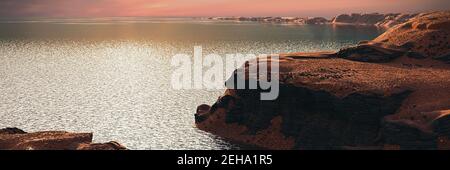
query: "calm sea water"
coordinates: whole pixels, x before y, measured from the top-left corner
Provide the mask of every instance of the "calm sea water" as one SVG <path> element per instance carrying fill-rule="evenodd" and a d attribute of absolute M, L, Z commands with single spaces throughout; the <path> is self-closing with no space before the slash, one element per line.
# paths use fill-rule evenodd
<path fill-rule="evenodd" d="M 0 20 L 0 127 L 18 127 L 27 131 L 62 130 L 77 132 L 93 132 L 95 142 L 118 141 L 131 149 L 238 149 L 239 147 L 211 134 L 206 133 L 195 128 L 193 115 L 198 105 L 206 103 L 211 105 L 224 90 L 211 91 L 203 90 L 173 90 L 169 81 L 174 68 L 170 66 L 171 57 L 178 53 L 192 54 L 195 45 L 202 45 L 204 54 L 214 53 L 223 55 L 230 53 L 243 53 L 266 54 L 286 52 L 333 50 L 378 36 L 383 31 L 370 27 L 357 27 L 345 26 L 337 27 L 322 25 L 312 26 L 260 24 L 256 23 L 216 22 L 189 19 L 121 18 L 69 19 L 51 19 L 34 18 L 15 20 Z"/>

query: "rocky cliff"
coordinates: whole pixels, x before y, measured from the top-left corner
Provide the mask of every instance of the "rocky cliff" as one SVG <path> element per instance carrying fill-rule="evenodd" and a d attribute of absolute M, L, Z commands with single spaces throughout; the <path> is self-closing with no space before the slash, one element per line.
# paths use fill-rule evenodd
<path fill-rule="evenodd" d="M 0 129 L 0 150 L 126 150 L 126 148 L 118 143 L 113 141 L 106 143 L 92 143 L 93 133 L 72 133 L 61 131 L 54 131 L 38 132 L 28 133 L 22 130 L 15 128 L 6 128 L 4 129 Z"/>
<path fill-rule="evenodd" d="M 356 46 L 345 48 L 335 52 L 302 53 L 282 54 L 278 61 L 270 60 L 279 64 L 280 93 L 278 99 L 271 101 L 260 101 L 260 89 L 227 89 L 213 106 L 205 105 L 199 106 L 195 115 L 197 128 L 204 130 L 236 142 L 254 145 L 269 149 L 450 149 L 450 37 L 450 11 L 442 12 L 424 13 L 392 28 L 374 40 L 362 42 Z M 259 58 L 254 65 L 247 63 L 241 67 L 246 73 L 259 65 L 266 58 Z M 247 80 L 258 78 L 253 76 L 241 77 L 235 74 L 235 78 Z M 246 75 L 257 75 L 251 72 Z M 375 20 L 369 22 L 375 24 Z"/>
<path fill-rule="evenodd" d="M 385 28 L 390 28 L 396 25 L 403 23 L 418 15 L 416 14 L 404 14 L 398 13 L 382 14 L 378 13 L 362 14 L 354 13 L 352 14 L 342 14 L 337 16 L 330 20 L 322 17 L 212 17 L 207 19 L 214 20 L 241 21 L 259 22 L 266 23 L 277 23 L 298 24 L 317 25 L 324 24 L 347 25 L 356 25 L 375 26 Z"/>
<path fill-rule="evenodd" d="M 375 26 L 389 28 L 399 24 L 407 21 L 411 18 L 415 17 L 418 14 L 399 14 L 401 13 L 393 14 L 381 14 L 377 13 L 365 14 L 359 14 L 355 13 L 353 14 L 344 14 L 336 16 L 332 21 L 333 24 L 359 25 L 373 25 Z"/>

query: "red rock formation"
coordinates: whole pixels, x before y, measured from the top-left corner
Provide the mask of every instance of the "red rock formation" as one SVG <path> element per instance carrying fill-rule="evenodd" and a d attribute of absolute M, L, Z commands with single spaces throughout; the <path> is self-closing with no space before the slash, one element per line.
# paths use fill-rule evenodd
<path fill-rule="evenodd" d="M 104 143 L 89 143 L 91 144 L 84 143 L 80 144 L 77 148 L 77 150 L 126 150 L 128 149 L 117 142 L 113 141 L 110 142 Z"/>
<path fill-rule="evenodd" d="M 450 18 L 450 12 L 435 12 L 420 15 L 403 24 L 396 26 L 374 40 L 364 42 L 354 47 L 345 48 L 337 52 L 283 54 L 278 61 L 280 68 L 280 95 L 275 101 L 260 101 L 261 90 L 239 89 L 228 89 L 222 97 L 211 107 L 203 105 L 197 109 L 196 123 L 199 128 L 235 141 L 271 149 L 448 149 L 450 136 L 450 65 L 446 63 L 450 48 L 443 48 L 450 43 L 448 22 Z M 258 63 L 254 65 L 246 65 L 240 68 L 248 72 L 250 67 L 257 67 Z M 257 77 L 235 77 L 246 79 L 257 79 Z"/>
<path fill-rule="evenodd" d="M 122 150 L 127 149 L 121 145 L 116 142 L 111 142 L 102 144 L 92 143 L 92 133 L 72 133 L 61 131 L 53 131 L 41 132 L 27 133 L 19 129 L 15 128 L 0 129 L 0 150 Z"/>
<path fill-rule="evenodd" d="M 439 57 L 450 53 L 450 46 L 449 42 L 450 36 L 450 20 L 447 18 L 450 18 L 450 12 L 443 12 L 425 13 L 421 14 L 417 17 L 409 20 L 409 21 L 402 24 L 398 25 L 393 29 L 387 30 L 385 33 L 373 40 L 373 42 L 380 43 L 392 46 L 398 46 L 410 51 L 416 52 L 430 57 Z"/>

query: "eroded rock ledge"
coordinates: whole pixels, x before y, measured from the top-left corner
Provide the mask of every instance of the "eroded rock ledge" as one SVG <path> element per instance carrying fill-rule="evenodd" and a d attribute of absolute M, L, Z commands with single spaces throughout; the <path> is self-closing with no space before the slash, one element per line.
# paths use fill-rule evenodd
<path fill-rule="evenodd" d="M 126 150 L 126 148 L 118 143 L 113 141 L 105 143 L 92 143 L 93 133 L 71 133 L 63 131 L 52 131 L 38 132 L 28 133 L 20 129 L 16 128 L 5 128 L 0 130 L 0 150 Z"/>
<path fill-rule="evenodd" d="M 450 67 L 448 57 L 450 53 L 450 11 L 420 14 L 406 22 L 396 26 L 374 40 L 362 42 L 357 46 L 345 48 L 335 52 L 303 53 L 283 54 L 277 62 L 280 66 L 280 96 L 274 101 L 259 101 L 261 90 L 237 89 L 228 89 L 212 106 L 202 105 L 197 108 L 196 123 L 198 128 L 237 142 L 254 145 L 269 149 L 450 149 Z M 250 67 L 257 67 L 258 63 L 254 65 L 246 64 L 240 68 L 248 72 Z M 234 77 L 257 80 L 257 77 Z M 264 57 L 257 60 L 264 61 Z"/>

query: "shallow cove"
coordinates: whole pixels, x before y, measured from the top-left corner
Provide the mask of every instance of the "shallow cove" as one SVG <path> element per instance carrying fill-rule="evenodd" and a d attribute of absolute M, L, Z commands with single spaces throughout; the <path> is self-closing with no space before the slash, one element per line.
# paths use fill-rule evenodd
<path fill-rule="evenodd" d="M 60 20 L 44 18 L 37 20 L 0 21 L 0 95 L 0 127 L 17 127 L 29 132 L 45 130 L 64 130 L 78 132 L 94 132 L 94 142 L 101 142 L 116 140 L 130 149 L 239 149 L 240 147 L 195 128 L 193 116 L 198 105 L 205 103 L 213 103 L 224 91 L 190 90 L 173 91 L 170 84 L 170 76 L 173 70 L 170 64 L 171 57 L 178 53 L 192 54 L 194 45 L 202 45 L 204 54 L 215 53 L 222 55 L 230 53 L 250 53 L 261 54 L 336 50 L 349 45 L 378 36 L 382 31 L 372 27 L 333 26 L 323 25 L 276 25 L 252 23 L 213 22 L 188 19 L 143 19 L 127 18 L 119 20 Z"/>

